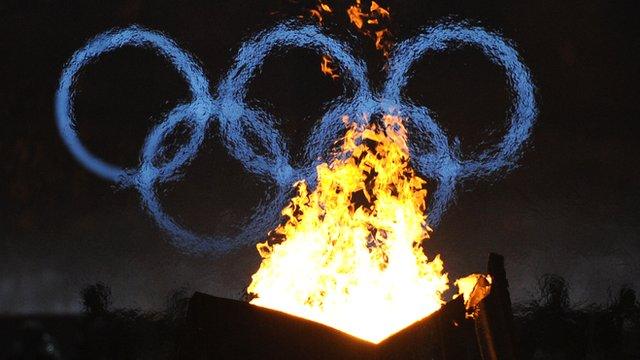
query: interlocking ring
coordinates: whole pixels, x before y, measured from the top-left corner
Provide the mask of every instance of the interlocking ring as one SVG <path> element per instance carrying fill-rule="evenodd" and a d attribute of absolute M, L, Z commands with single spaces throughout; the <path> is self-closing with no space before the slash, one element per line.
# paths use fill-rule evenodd
<path fill-rule="evenodd" d="M 477 27 L 470 27 L 460 23 L 438 25 L 398 45 L 392 53 L 386 85 L 380 94 L 373 93 L 370 88 L 364 63 L 352 57 L 349 46 L 324 34 L 315 26 L 287 22 L 255 36 L 241 46 L 231 69 L 219 84 L 214 98 L 209 91 L 209 82 L 195 60 L 165 35 L 136 26 L 104 33 L 89 41 L 87 45 L 75 53 L 63 70 L 56 96 L 57 123 L 61 136 L 72 154 L 85 168 L 99 176 L 124 186 L 135 187 L 141 195 L 142 202 L 160 227 L 169 233 L 173 244 L 184 251 L 193 253 L 224 252 L 255 241 L 256 234 L 264 234 L 278 223 L 280 211 L 289 199 L 294 181 L 304 179 L 313 184 L 315 180 L 315 167 L 327 157 L 343 126 L 341 120 L 345 114 L 353 121 L 365 123 L 372 117 L 363 115 L 387 113 L 401 116 L 411 123 L 418 141 L 410 143 L 413 164 L 420 173 L 439 182 L 429 209 L 429 225 L 437 225 L 454 195 L 456 184 L 467 179 L 481 177 L 514 167 L 521 148 L 528 138 L 537 114 L 534 91 L 529 72 L 513 47 L 497 35 Z M 126 169 L 105 162 L 87 150 L 78 138 L 73 111 L 73 87 L 79 70 L 103 54 L 124 46 L 149 47 L 171 62 L 187 82 L 191 93 L 191 101 L 179 104 L 165 115 L 163 120 L 151 130 L 144 143 L 139 166 L 134 169 Z M 444 132 L 431 117 L 427 108 L 413 104 L 402 98 L 401 92 L 408 80 L 408 72 L 415 60 L 429 51 L 444 51 L 452 44 L 478 45 L 493 62 L 503 67 L 516 98 L 509 118 L 510 126 L 500 143 L 478 155 L 463 159 Z M 275 187 L 275 193 L 258 206 L 241 233 L 233 237 L 199 235 L 183 227 L 164 211 L 156 192 L 157 185 L 178 179 L 180 170 L 194 158 L 203 141 L 211 119 L 217 119 L 224 145 L 246 170 Z M 261 109 L 254 109 L 245 102 L 247 86 L 263 63 L 266 56 L 276 49 L 286 47 L 308 48 L 335 59 L 343 76 L 354 86 L 354 95 L 349 98 L 343 95 L 331 103 L 322 119 L 315 124 L 305 148 L 304 164 L 292 165 L 285 141 L 275 127 L 276 119 Z M 187 125 L 191 136 L 169 159 L 163 159 L 166 152 L 164 141 L 180 123 Z M 259 140 L 260 150 L 250 144 L 248 134 Z"/>

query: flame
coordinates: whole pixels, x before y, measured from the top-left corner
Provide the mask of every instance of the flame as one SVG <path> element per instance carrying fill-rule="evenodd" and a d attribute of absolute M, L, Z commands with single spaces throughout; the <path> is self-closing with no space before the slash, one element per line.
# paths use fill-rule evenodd
<path fill-rule="evenodd" d="M 324 74 L 329 76 L 333 79 L 335 80 L 335 79 L 339 78 L 339 75 L 337 74 L 332 62 L 332 58 L 331 57 L 327 55 L 323 55 L 321 65 L 320 63 L 321 70 Z"/>
<path fill-rule="evenodd" d="M 488 296 L 491 290 L 492 279 L 490 275 L 480 274 L 471 274 L 454 282 L 454 285 L 458 287 L 458 294 L 454 295 L 454 299 L 462 295 L 467 313 L 467 318 L 476 318 L 478 309 L 477 306 L 486 296 Z"/>
<path fill-rule="evenodd" d="M 324 15 L 333 13 L 332 8 L 326 3 L 321 0 L 319 0 L 315 8 L 308 11 L 311 17 L 316 19 L 321 26 L 324 22 Z M 332 58 L 328 55 L 323 55 L 320 66 L 321 70 L 325 75 L 330 76 L 334 80 L 339 79 L 339 76 L 332 65 Z"/>
<path fill-rule="evenodd" d="M 381 51 L 384 57 L 388 58 L 390 49 L 393 43 L 391 39 L 391 33 L 384 24 L 386 20 L 390 18 L 390 14 L 389 10 L 382 7 L 374 1 L 372 1 L 368 11 L 363 11 L 361 0 L 356 0 L 355 4 L 348 7 L 346 11 L 350 22 L 364 35 L 373 39 L 376 49 Z M 333 14 L 333 10 L 331 6 L 322 0 L 319 0 L 314 8 L 308 10 L 311 17 L 315 19 L 320 25 L 324 24 L 326 15 Z M 335 71 L 330 65 L 332 60 L 328 55 L 323 55 L 321 65 L 321 71 L 335 80 L 339 78 Z"/>
<path fill-rule="evenodd" d="M 372 1 L 370 8 L 370 12 L 374 14 L 379 14 L 379 16 L 384 17 L 389 17 L 390 15 L 389 11 L 381 7 L 374 1 Z M 357 0 L 357 4 L 359 5 L 361 0 Z"/>
<path fill-rule="evenodd" d="M 384 56 L 388 57 L 391 45 L 391 42 L 388 41 L 389 36 L 390 38 L 390 33 L 388 29 L 385 29 L 377 31 L 374 33 L 375 41 L 375 48 L 382 51 Z"/>
<path fill-rule="evenodd" d="M 358 29 L 362 29 L 364 25 L 364 19 L 366 18 L 366 14 L 360 9 L 360 0 L 359 2 L 358 0 L 357 5 L 353 5 L 351 6 L 347 9 L 347 13 L 352 24 L 353 23 Z"/>
<path fill-rule="evenodd" d="M 318 1 L 318 3 L 315 8 L 309 10 L 310 15 L 317 20 L 319 24 L 322 24 L 324 20 L 323 14 L 329 14 L 333 12 L 331 7 L 327 4 L 321 1 Z"/>
<path fill-rule="evenodd" d="M 388 57 L 390 49 L 392 45 L 391 36 L 391 32 L 385 27 L 383 27 L 383 20 L 390 18 L 390 12 L 374 1 L 372 1 L 368 12 L 363 10 L 361 0 L 356 0 L 355 5 L 350 6 L 347 10 L 350 22 L 365 35 L 374 39 L 376 49 L 382 51 L 384 57 Z M 369 28 L 379 28 L 377 30 Z"/>
<path fill-rule="evenodd" d="M 368 12 L 363 12 L 362 7 L 361 0 L 356 0 L 356 4 L 351 6 L 347 9 L 347 13 L 351 22 L 359 29 L 363 29 L 366 24 L 375 25 L 379 24 L 379 20 L 383 18 L 389 18 L 390 14 L 388 10 L 385 9 L 380 6 L 374 1 L 371 2 L 370 8 Z"/>
<path fill-rule="evenodd" d="M 471 294 L 475 287 L 480 277 L 484 275 L 481 274 L 471 274 L 463 278 L 457 279 L 453 284 L 458 287 L 458 293 L 454 297 L 454 299 L 461 295 L 462 295 L 465 303 L 469 301 Z"/>
<path fill-rule="evenodd" d="M 297 183 L 297 195 L 282 212 L 287 221 L 270 233 L 272 240 L 258 244 L 257 248 L 263 260 L 247 290 L 253 297 L 252 304 L 274 309 L 322 323 L 371 342 L 378 343 L 392 334 L 438 310 L 443 303 L 442 293 L 448 289 L 448 276 L 443 271 L 443 262 L 438 255 L 429 260 L 421 244 L 429 236 L 425 213 L 425 180 L 418 177 L 410 166 L 405 129 L 400 118 L 384 115 L 381 125 L 358 126 L 342 118 L 348 128 L 341 149 L 333 161 L 317 166 L 317 187 L 312 192 L 304 180 Z"/>

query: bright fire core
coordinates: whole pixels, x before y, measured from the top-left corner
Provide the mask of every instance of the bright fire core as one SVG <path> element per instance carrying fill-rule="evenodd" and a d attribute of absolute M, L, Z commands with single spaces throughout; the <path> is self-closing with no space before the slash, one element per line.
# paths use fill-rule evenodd
<path fill-rule="evenodd" d="M 297 183 L 297 195 L 283 211 L 286 221 L 270 234 L 271 240 L 258 245 L 258 250 L 263 259 L 259 269 L 253 276 L 247 291 L 255 297 L 251 303 L 319 322 L 368 341 L 377 343 L 439 309 L 443 303 L 442 293 L 448 289 L 448 279 L 439 256 L 428 258 L 421 244 L 429 237 L 426 222 L 426 183 L 410 168 L 405 129 L 400 118 L 386 115 L 380 125 L 358 126 L 346 119 L 347 132 L 339 154 L 331 163 L 318 166 L 318 184 L 312 192 L 304 181 Z"/>

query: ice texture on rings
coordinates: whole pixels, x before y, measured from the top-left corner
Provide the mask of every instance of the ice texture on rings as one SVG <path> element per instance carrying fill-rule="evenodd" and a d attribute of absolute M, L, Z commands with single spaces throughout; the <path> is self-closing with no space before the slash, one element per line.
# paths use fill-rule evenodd
<path fill-rule="evenodd" d="M 329 161 L 330 151 L 344 126 L 341 119 L 346 115 L 353 121 L 364 123 L 374 114 L 389 114 L 401 116 L 412 125 L 414 141 L 409 143 L 413 166 L 424 176 L 436 180 L 437 185 L 428 209 L 429 226 L 436 226 L 454 197 L 456 187 L 464 180 L 489 176 L 499 171 L 506 172 L 515 166 L 524 143 L 528 139 L 537 114 L 533 83 L 529 72 L 514 48 L 497 34 L 461 23 L 442 24 L 425 29 L 421 34 L 397 45 L 391 53 L 386 83 L 380 94 L 371 91 L 364 62 L 353 57 L 350 49 L 346 44 L 324 34 L 317 26 L 286 22 L 257 34 L 241 46 L 230 69 L 220 82 L 214 96 L 210 92 L 209 81 L 195 59 L 164 34 L 135 26 L 109 31 L 95 37 L 73 55 L 63 70 L 55 98 L 56 121 L 61 137 L 76 160 L 94 174 L 123 186 L 137 188 L 145 207 L 161 228 L 170 234 L 173 245 L 188 253 L 221 253 L 249 244 L 275 226 L 279 220 L 279 214 L 291 195 L 293 182 L 303 179 L 315 184 L 315 168 L 321 161 Z M 90 152 L 81 142 L 76 131 L 74 111 L 74 84 L 82 68 L 104 54 L 124 46 L 149 48 L 169 61 L 186 81 L 191 93 L 190 101 L 175 105 L 148 134 L 143 145 L 138 168 L 127 169 L 108 163 Z M 493 62 L 503 68 L 514 99 L 509 115 L 507 131 L 499 143 L 480 153 L 464 157 L 431 116 L 427 107 L 414 104 L 403 98 L 402 91 L 410 77 L 410 70 L 415 61 L 429 52 L 437 53 L 459 45 L 477 46 Z M 229 152 L 248 171 L 274 187 L 276 191 L 264 197 L 240 233 L 230 237 L 198 234 L 182 226 L 164 210 L 157 193 L 158 185 L 178 179 L 182 168 L 194 158 L 203 142 L 211 121 L 218 121 L 224 145 Z M 271 52 L 290 47 L 307 48 L 331 57 L 336 63 L 342 76 L 354 88 L 352 96 L 342 95 L 328 104 L 326 112 L 314 126 L 304 149 L 304 159 L 301 164 L 293 164 L 284 138 L 275 127 L 277 120 L 264 110 L 251 107 L 246 101 L 247 87 Z M 189 128 L 189 140 L 169 157 L 163 143 L 181 123 Z M 259 147 L 251 146 L 250 137 L 260 142 Z"/>

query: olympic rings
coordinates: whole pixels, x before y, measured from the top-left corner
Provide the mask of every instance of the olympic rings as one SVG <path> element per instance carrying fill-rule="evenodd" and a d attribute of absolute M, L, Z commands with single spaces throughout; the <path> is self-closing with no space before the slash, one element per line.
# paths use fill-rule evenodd
<path fill-rule="evenodd" d="M 165 35 L 136 26 L 106 32 L 94 38 L 74 54 L 63 70 L 55 100 L 57 124 L 61 136 L 73 156 L 88 170 L 99 176 L 124 186 L 134 187 L 140 192 L 142 202 L 160 227 L 171 235 L 172 243 L 183 251 L 196 253 L 228 251 L 255 240 L 256 234 L 265 233 L 277 224 L 280 210 L 287 204 L 294 181 L 305 179 L 313 184 L 316 164 L 325 159 L 343 127 L 341 120 L 345 114 L 353 121 L 364 123 L 370 118 L 362 114 L 391 113 L 406 118 L 418 134 L 410 145 L 413 164 L 419 172 L 439 182 L 429 209 L 429 225 L 436 226 L 453 198 L 457 184 L 462 181 L 485 176 L 514 167 L 521 149 L 529 136 L 537 114 L 534 89 L 529 72 L 512 46 L 500 37 L 483 29 L 462 24 L 443 24 L 427 29 L 421 34 L 398 45 L 392 53 L 387 81 L 381 94 L 373 93 L 368 82 L 365 63 L 352 57 L 349 46 L 324 34 L 315 26 L 287 22 L 258 34 L 241 46 L 231 69 L 221 81 L 214 97 L 209 91 L 209 82 L 195 60 Z M 81 69 L 103 54 L 124 46 L 145 47 L 151 48 L 171 62 L 186 81 L 191 92 L 190 102 L 176 105 L 149 133 L 142 148 L 140 165 L 134 169 L 127 169 L 105 162 L 87 150 L 78 137 L 75 127 L 73 86 Z M 428 51 L 443 51 L 453 44 L 477 45 L 493 62 L 503 67 L 515 97 L 507 131 L 500 143 L 474 157 L 463 158 L 444 132 L 431 117 L 427 108 L 410 103 L 402 98 L 401 92 L 408 80 L 410 66 Z M 165 212 L 157 195 L 156 185 L 176 180 L 181 169 L 193 159 L 201 146 L 212 118 L 218 121 L 224 145 L 246 170 L 275 187 L 275 193 L 259 205 L 242 232 L 234 237 L 203 236 L 186 229 Z M 276 119 L 261 109 L 253 109 L 245 101 L 247 86 L 262 65 L 266 56 L 276 49 L 287 47 L 309 48 L 334 59 L 344 77 L 354 88 L 353 97 L 342 96 L 332 102 L 322 119 L 314 126 L 305 148 L 305 158 L 302 165 L 292 165 L 285 141 L 275 127 Z M 165 158 L 164 141 L 180 123 L 186 125 L 190 131 L 188 140 L 169 158 Z M 259 150 L 250 144 L 248 134 L 259 140 Z"/>

